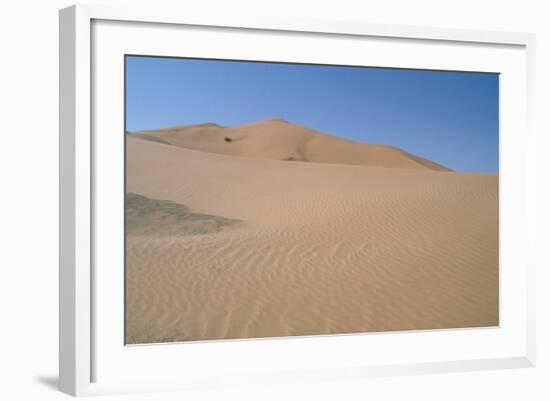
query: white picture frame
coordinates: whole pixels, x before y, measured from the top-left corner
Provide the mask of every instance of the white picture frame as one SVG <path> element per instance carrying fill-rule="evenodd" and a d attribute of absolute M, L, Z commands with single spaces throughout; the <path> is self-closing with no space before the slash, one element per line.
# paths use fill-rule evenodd
<path fill-rule="evenodd" d="M 154 8 L 115 8 L 107 6 L 79 5 L 60 10 L 60 329 L 60 390 L 75 396 L 126 392 L 215 387 L 251 383 L 273 383 L 473 370 L 530 367 L 535 365 L 534 260 L 528 248 L 534 243 L 535 197 L 535 136 L 533 124 L 535 37 L 530 34 L 369 24 L 360 22 L 300 20 L 269 18 L 244 19 L 186 14 L 185 9 L 168 11 Z M 99 335 L 96 327 L 103 317 L 93 297 L 105 280 L 94 273 L 98 255 L 93 253 L 98 217 L 95 195 L 98 154 L 111 145 L 94 142 L 93 126 L 99 125 L 94 119 L 94 68 L 102 68 L 94 58 L 109 34 L 114 50 L 123 35 L 114 36 L 113 31 L 133 29 L 131 37 L 146 26 L 157 28 L 146 46 L 155 46 L 155 40 L 169 34 L 171 29 L 194 27 L 216 30 L 215 35 L 223 35 L 225 31 L 269 34 L 300 35 L 359 39 L 366 38 L 455 46 L 457 52 L 476 47 L 480 55 L 487 49 L 512 49 L 509 59 L 517 68 L 504 65 L 509 55 L 493 59 L 485 69 L 501 73 L 498 63 L 515 78 L 506 82 L 517 86 L 524 95 L 515 100 L 520 107 L 511 109 L 501 102 L 501 109 L 511 114 L 510 125 L 518 129 L 514 135 L 524 142 L 520 146 L 510 137 L 501 148 L 501 165 L 512 163 L 519 167 L 502 182 L 511 200 L 502 213 L 510 216 L 510 223 L 503 228 L 521 225 L 523 239 L 516 250 L 507 253 L 519 273 L 517 298 L 509 302 L 520 300 L 515 321 L 510 323 L 514 333 L 493 351 L 435 360 L 418 358 L 411 354 L 406 361 L 386 359 L 362 363 L 360 358 L 331 362 L 330 347 L 341 347 L 345 342 L 363 346 L 367 337 L 347 336 L 313 337 L 288 340 L 258 340 L 235 342 L 226 350 L 216 343 L 202 343 L 195 351 L 188 347 L 185 352 L 196 356 L 202 354 L 206 358 L 216 352 L 241 352 L 246 347 L 262 354 L 262 347 L 274 346 L 270 352 L 284 352 L 288 344 L 294 344 L 291 353 L 298 348 L 317 354 L 324 347 L 323 342 L 331 342 L 323 362 L 313 366 L 298 366 L 290 359 L 273 361 L 274 369 L 243 370 L 233 374 L 223 369 L 211 376 L 192 369 L 184 376 L 148 377 L 152 373 L 129 370 L 126 376 L 106 375 L 102 380 L 95 358 L 105 361 L 112 356 L 102 338 L 118 333 L 104 327 Z M 485 336 L 485 341 L 499 341 L 498 330 L 506 331 L 506 326 L 490 331 L 463 330 L 452 333 L 417 333 L 413 340 L 420 344 L 437 343 L 439 336 L 476 339 Z M 111 364 L 159 361 L 166 357 L 166 351 L 170 345 L 152 347 L 146 359 L 142 359 L 146 346 L 132 352 L 128 360 L 108 360 Z M 444 69 L 446 64 L 435 64 L 433 59 L 416 65 L 420 68 Z M 105 29 L 96 35 L 103 37 L 94 42 L 94 24 L 104 24 Z M 117 22 L 140 24 L 133 26 L 114 26 Z M 501 286 L 501 296 L 506 301 L 508 293 Z M 511 157 L 511 149 L 520 155 Z M 387 334 L 396 337 L 410 334 Z M 383 338 L 385 334 L 368 338 Z"/>

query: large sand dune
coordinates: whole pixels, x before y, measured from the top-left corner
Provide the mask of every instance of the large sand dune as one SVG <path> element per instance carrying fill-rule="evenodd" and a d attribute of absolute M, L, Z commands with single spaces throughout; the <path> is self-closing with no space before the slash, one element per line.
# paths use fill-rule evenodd
<path fill-rule="evenodd" d="M 253 138 L 231 151 L 238 141 L 214 145 L 210 142 L 232 130 L 206 126 L 183 136 L 177 131 L 163 131 L 150 141 L 133 134 L 127 137 L 127 190 L 126 343 L 138 343 L 445 328 L 498 325 L 498 176 L 434 171 L 438 166 L 392 150 L 389 156 L 373 157 L 377 165 L 389 164 L 391 168 L 369 165 L 375 150 L 356 151 L 322 135 L 305 141 L 288 135 L 274 149 L 254 148 L 261 138 Z M 298 149 L 307 163 L 283 161 L 289 149 Z M 266 123 L 269 127 L 287 123 L 276 121 Z M 266 134 L 272 144 L 276 135 Z M 352 160 L 345 164 L 343 153 Z"/>
<path fill-rule="evenodd" d="M 304 127 L 279 119 L 271 119 L 234 127 L 223 127 L 212 123 L 175 127 L 152 131 L 145 131 L 132 134 L 134 137 L 190 149 L 222 154 L 254 158 L 360 165 L 415 169 L 426 169 L 446 171 L 450 169 L 392 146 L 355 142 Z"/>

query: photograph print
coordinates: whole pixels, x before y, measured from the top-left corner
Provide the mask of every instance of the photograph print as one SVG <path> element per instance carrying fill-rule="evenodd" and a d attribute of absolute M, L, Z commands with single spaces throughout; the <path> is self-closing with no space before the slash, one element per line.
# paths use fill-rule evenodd
<path fill-rule="evenodd" d="M 355 66 L 140 56 L 126 55 L 125 60 L 125 337 L 126 345 L 160 343 L 369 333 L 499 326 L 499 75 L 494 73 L 421 70 Z"/>

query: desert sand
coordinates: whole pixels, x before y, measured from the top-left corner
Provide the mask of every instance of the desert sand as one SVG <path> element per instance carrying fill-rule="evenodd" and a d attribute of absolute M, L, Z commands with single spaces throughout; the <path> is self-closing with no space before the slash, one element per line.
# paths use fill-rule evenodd
<path fill-rule="evenodd" d="M 231 128 L 207 124 L 128 134 L 126 141 L 126 344 L 208 340 L 491 326 L 498 325 L 498 175 L 459 173 L 394 147 L 353 142 L 275 119 Z"/>

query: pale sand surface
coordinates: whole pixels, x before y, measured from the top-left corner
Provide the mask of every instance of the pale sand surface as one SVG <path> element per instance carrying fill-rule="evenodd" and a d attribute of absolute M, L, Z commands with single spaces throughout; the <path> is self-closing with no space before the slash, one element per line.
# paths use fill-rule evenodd
<path fill-rule="evenodd" d="M 384 331 L 489 326 L 498 325 L 498 176 L 441 172 L 415 164 L 401 169 L 408 160 L 396 159 L 397 168 L 339 164 L 329 148 L 317 151 L 333 161 L 329 163 L 303 162 L 280 161 L 283 157 L 240 155 L 203 148 L 199 151 L 132 136 L 127 136 L 127 190 L 126 343 L 142 343 Z M 388 160 L 387 154 L 375 160 Z"/>

